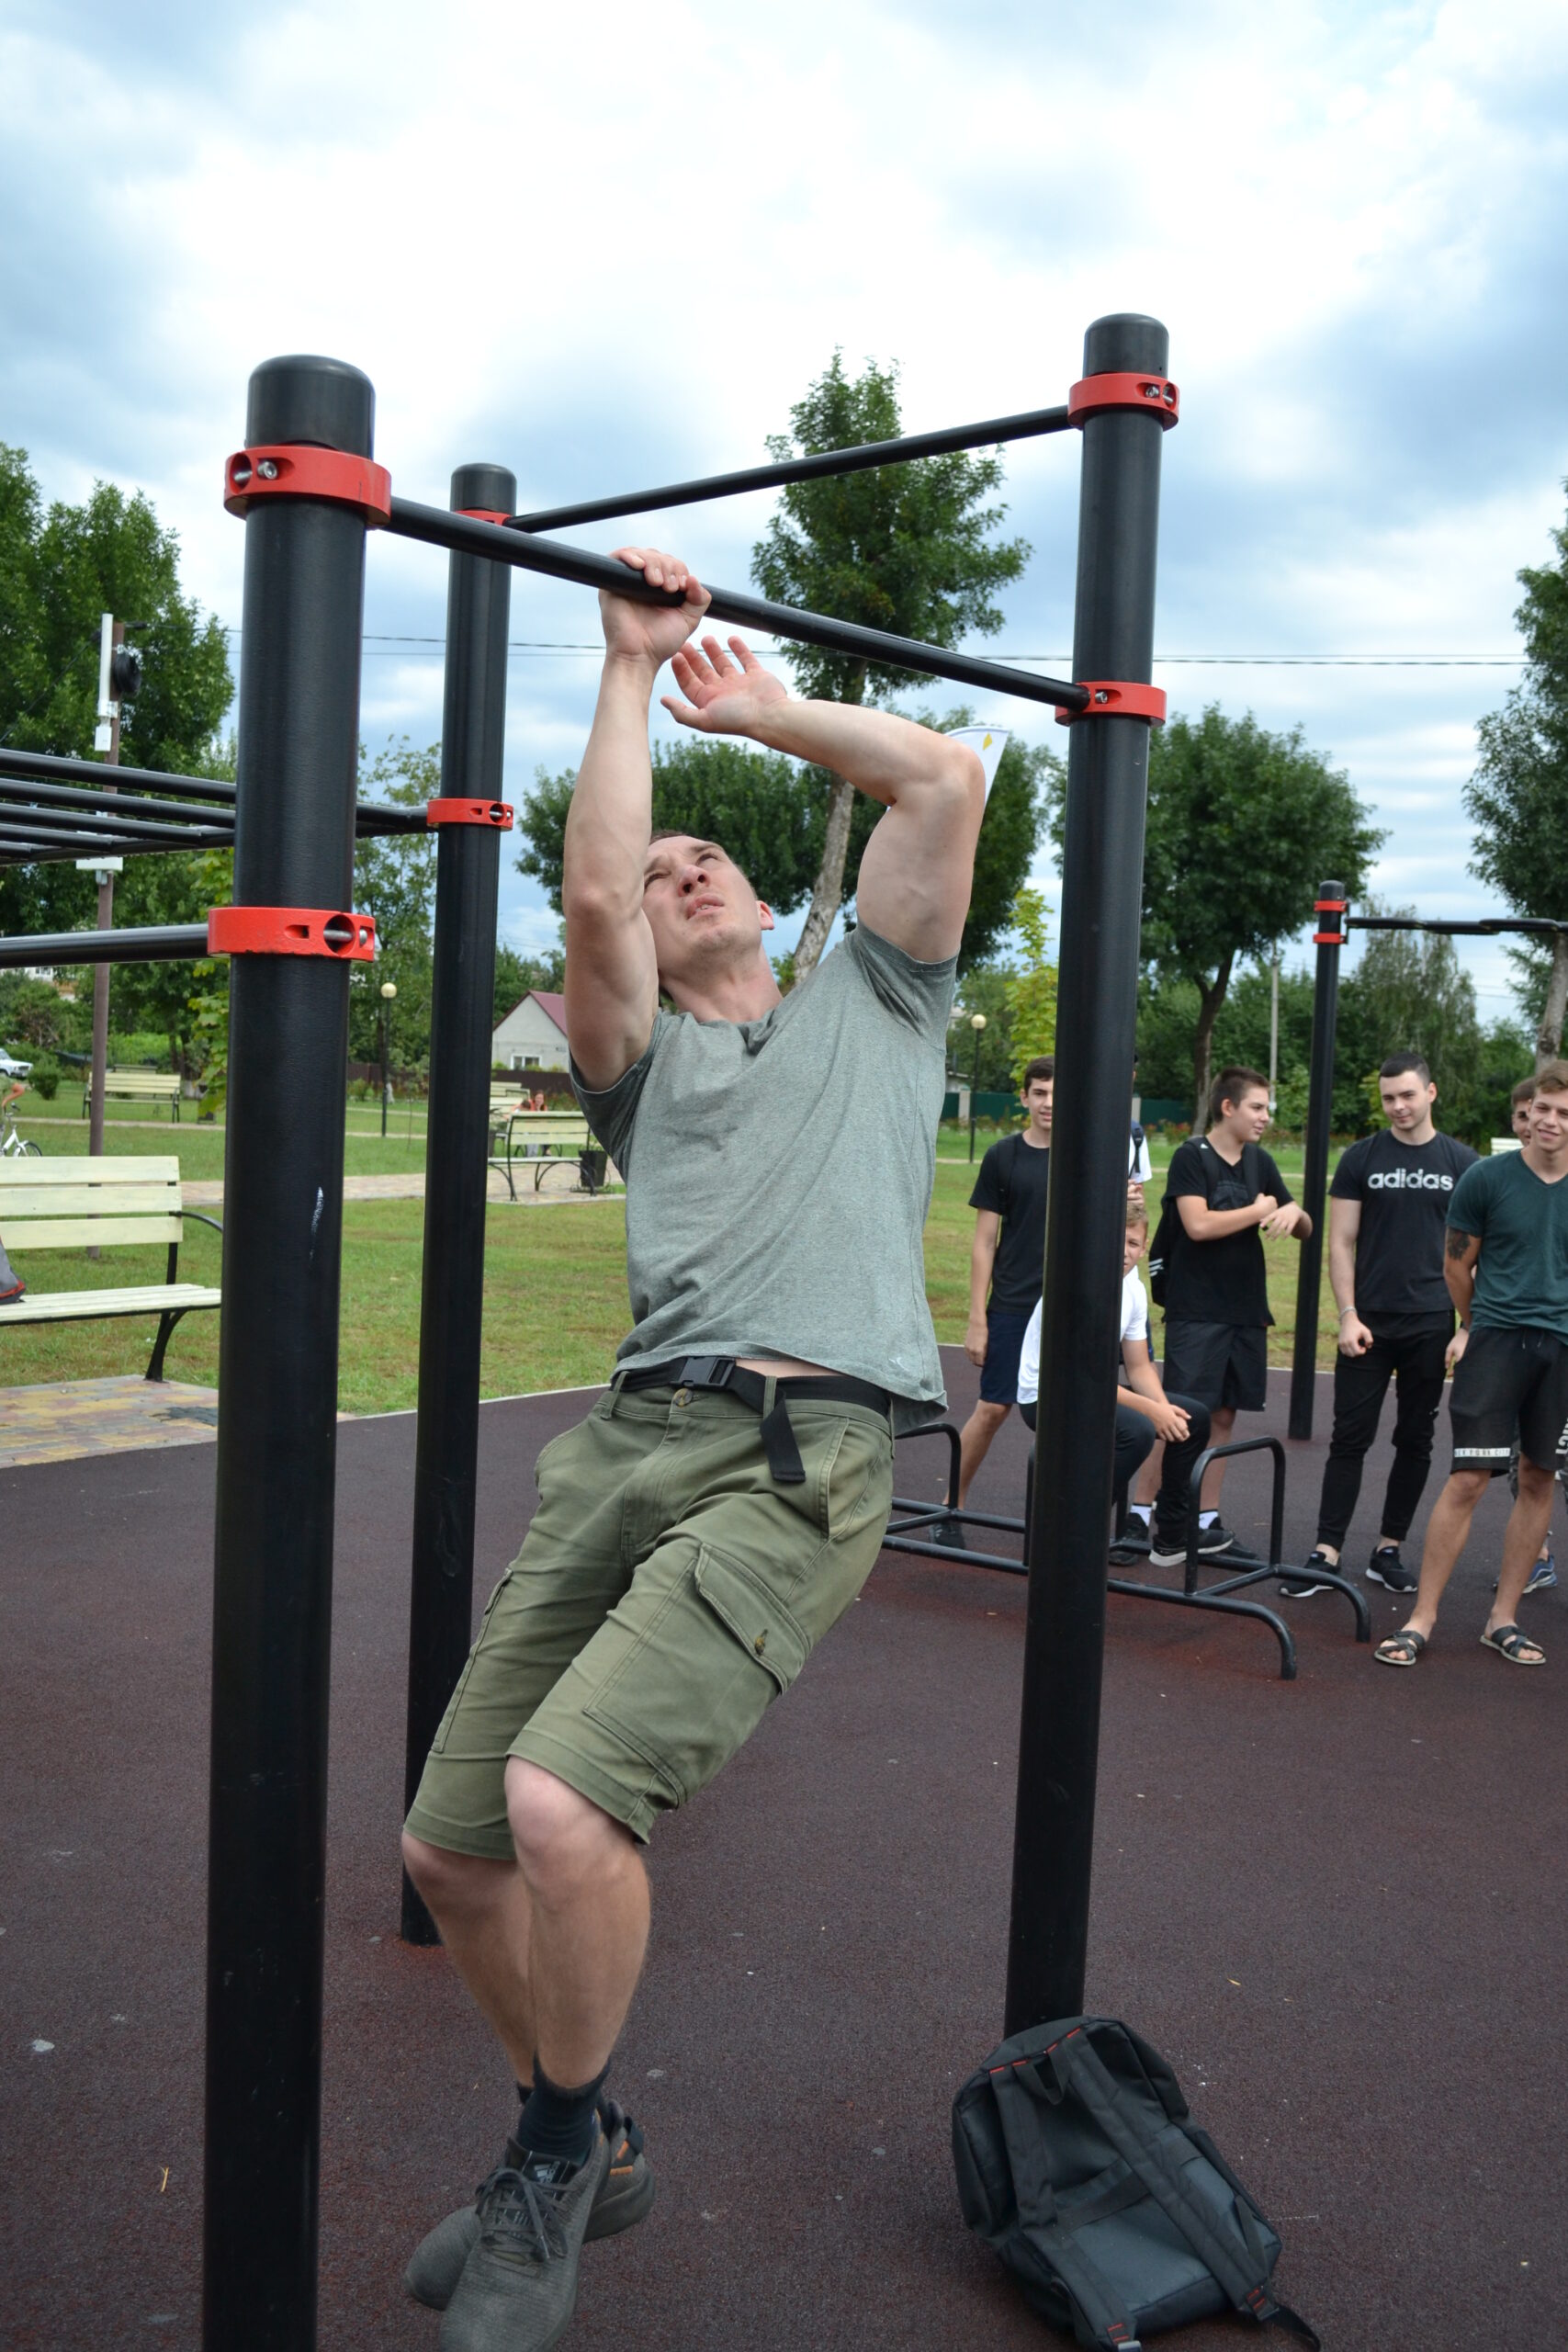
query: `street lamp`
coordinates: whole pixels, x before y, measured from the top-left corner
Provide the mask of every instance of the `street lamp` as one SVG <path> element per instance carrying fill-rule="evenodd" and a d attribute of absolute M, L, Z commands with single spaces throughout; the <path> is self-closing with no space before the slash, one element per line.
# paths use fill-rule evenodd
<path fill-rule="evenodd" d="M 389 979 L 380 986 L 381 1007 L 379 1015 L 380 1032 L 381 1096 L 381 1135 L 384 1139 L 388 1131 L 388 1107 L 390 1097 L 389 1060 L 389 1010 L 397 994 L 396 984 Z"/>
<path fill-rule="evenodd" d="M 981 1035 L 987 1026 L 986 1015 L 976 1012 L 970 1016 L 970 1024 L 974 1036 L 974 1051 L 970 1095 L 969 1139 L 969 1159 L 973 1164 L 976 1144 L 976 1098 L 977 1088 L 978 1062 Z"/>

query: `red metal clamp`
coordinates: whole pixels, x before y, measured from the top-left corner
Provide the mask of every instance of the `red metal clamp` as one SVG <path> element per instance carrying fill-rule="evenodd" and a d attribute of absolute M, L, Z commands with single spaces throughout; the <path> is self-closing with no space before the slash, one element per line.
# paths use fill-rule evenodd
<path fill-rule="evenodd" d="M 1058 709 L 1055 714 L 1058 724 L 1070 724 L 1088 718 L 1116 715 L 1145 718 L 1157 724 L 1166 723 L 1167 697 L 1165 691 L 1149 684 L 1113 681 L 1079 681 L 1090 697 L 1085 710 Z"/>
<path fill-rule="evenodd" d="M 372 915 L 329 910 L 239 905 L 212 909 L 209 914 L 208 944 L 210 955 L 248 953 L 321 957 L 350 962 L 373 962 L 376 952 L 376 926 Z"/>
<path fill-rule="evenodd" d="M 1334 931 L 1317 930 L 1313 935 L 1313 944 L 1344 945 L 1347 942 L 1347 934 L 1343 920 Z M 1314 910 L 1317 914 L 1337 913 L 1343 917 L 1349 904 L 1346 899 L 1321 900 L 1314 901 Z"/>
<path fill-rule="evenodd" d="M 498 526 L 505 526 L 511 520 L 510 515 L 503 512 L 492 510 L 466 509 L 457 511 L 467 518 L 480 520 Z"/>
<path fill-rule="evenodd" d="M 1179 413 L 1179 387 L 1168 378 L 1110 371 L 1081 379 L 1072 386 L 1068 399 L 1069 424 L 1081 427 L 1088 416 L 1108 410 L 1139 411 L 1155 408 L 1165 430 L 1176 425 Z"/>
<path fill-rule="evenodd" d="M 391 486 L 389 469 L 365 457 L 310 445 L 280 445 L 244 448 L 231 457 L 225 467 L 224 504 L 228 512 L 243 516 L 254 500 L 267 494 L 314 498 L 352 506 L 370 526 L 387 524 L 390 514 Z"/>
<path fill-rule="evenodd" d="M 433 828 L 452 824 L 487 826 L 499 831 L 512 830 L 513 826 L 513 808 L 502 802 L 454 797 L 446 798 L 436 797 L 427 803 L 426 815 L 427 824 Z"/>

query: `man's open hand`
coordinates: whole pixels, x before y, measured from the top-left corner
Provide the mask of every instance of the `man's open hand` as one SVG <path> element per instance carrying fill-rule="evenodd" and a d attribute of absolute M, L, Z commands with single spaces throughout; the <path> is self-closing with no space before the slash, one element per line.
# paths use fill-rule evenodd
<path fill-rule="evenodd" d="M 682 724 L 703 732 L 752 734 L 758 716 L 766 707 L 788 701 L 787 689 L 760 662 L 741 638 L 733 634 L 728 640 L 733 662 L 715 637 L 705 637 L 700 650 L 684 645 L 671 656 L 671 665 L 682 696 L 662 695 L 663 707 Z"/>
<path fill-rule="evenodd" d="M 612 658 L 647 660 L 656 669 L 678 651 L 697 626 L 711 599 L 681 560 L 654 549 L 626 547 L 615 550 L 615 560 L 637 571 L 653 586 L 684 592 L 684 602 L 677 606 L 665 607 L 631 600 L 601 591 L 599 600 L 607 651 Z"/>

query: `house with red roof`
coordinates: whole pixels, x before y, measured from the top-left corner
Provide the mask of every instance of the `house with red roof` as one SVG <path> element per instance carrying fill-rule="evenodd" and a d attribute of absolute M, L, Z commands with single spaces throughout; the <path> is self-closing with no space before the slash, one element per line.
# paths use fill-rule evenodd
<path fill-rule="evenodd" d="M 558 991 L 530 990 L 493 1032 L 492 1062 L 512 1070 L 564 1069 L 570 1065 L 564 997 Z"/>

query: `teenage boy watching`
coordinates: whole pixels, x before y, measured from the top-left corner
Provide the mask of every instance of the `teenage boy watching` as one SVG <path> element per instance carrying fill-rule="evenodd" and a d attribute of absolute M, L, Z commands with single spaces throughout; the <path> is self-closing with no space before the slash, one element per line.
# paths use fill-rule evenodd
<path fill-rule="evenodd" d="M 581 2244 L 640 2218 L 653 2193 L 639 2137 L 601 2087 L 643 1963 L 650 1898 L 640 1850 L 660 1815 L 701 1789 L 742 1743 L 854 1598 L 877 1556 L 891 1501 L 893 1434 L 943 1400 L 921 1258 L 956 965 L 985 796 L 979 760 L 952 740 L 882 711 L 793 698 L 737 639 L 686 645 L 709 599 L 675 559 L 634 548 L 620 560 L 684 599 L 672 609 L 601 596 L 607 658 L 566 825 L 563 887 L 573 1086 L 596 1136 L 625 1176 L 632 1320 L 610 1393 L 539 1457 L 539 1502 L 517 1560 L 499 1585 L 431 1753 L 405 1827 L 404 1860 L 525 2097 L 509 2144 L 473 2207 L 446 2218 L 414 2255 L 410 2290 L 445 2310 L 442 2352 L 547 2352 L 570 2323 Z M 699 732 L 738 734 L 829 768 L 885 806 L 860 865 L 857 930 L 784 998 L 761 944 L 773 917 L 719 844 L 652 829 L 648 701 L 667 656 L 680 691 L 665 707 Z"/>
<path fill-rule="evenodd" d="M 1477 1161 L 1457 1186 L 1449 1210 L 1445 1271 L 1462 1329 L 1452 1389 L 1453 1469 L 1428 1522 L 1416 1602 L 1404 1629 L 1378 1645 L 1376 1661 L 1398 1668 L 1415 1667 L 1431 1636 L 1443 1591 L 1467 1540 L 1475 1508 L 1491 1477 L 1507 1473 L 1516 1429 L 1519 1444 L 1517 1496 L 1506 1524 L 1498 1588 L 1481 1641 L 1512 1664 L 1541 1666 L 1546 1654 L 1517 1626 L 1516 1611 L 1551 1519 L 1555 1476 L 1568 1436 L 1568 1062 L 1557 1061 L 1538 1071 L 1529 1139 L 1521 1149 Z"/>
<path fill-rule="evenodd" d="M 1434 1428 L 1448 1370 L 1458 1351 L 1452 1305 L 1444 1277 L 1444 1232 L 1455 1186 L 1479 1157 L 1471 1148 L 1436 1130 L 1431 1114 L 1438 1094 L 1426 1060 L 1412 1052 L 1386 1058 L 1379 1071 L 1379 1093 L 1388 1128 L 1353 1144 L 1342 1156 L 1332 1182 L 1329 1223 L 1329 1277 L 1338 1312 L 1333 1431 L 1320 1498 L 1316 1546 L 1290 1590 L 1297 1599 L 1328 1589 L 1312 1580 L 1314 1568 L 1337 1569 L 1359 1491 L 1364 1457 L 1372 1441 L 1391 1378 L 1395 1384 L 1394 1459 L 1367 1577 L 1396 1592 L 1414 1593 L 1418 1579 L 1400 1555 L 1429 1471 Z"/>
<path fill-rule="evenodd" d="M 1213 1442 L 1227 1442 L 1238 1409 L 1262 1410 L 1267 1403 L 1267 1330 L 1271 1321 L 1261 1235 L 1306 1236 L 1312 1227 L 1260 1140 L 1269 1122 L 1268 1081 L 1256 1069 L 1234 1065 L 1221 1071 L 1211 1089 L 1209 1133 L 1178 1147 L 1168 1173 L 1166 1204 L 1174 1204 L 1166 1275 L 1164 1384 L 1168 1394 L 1195 1398 L 1210 1410 Z M 1154 1566 L 1176 1566 L 1186 1558 L 1188 1502 L 1184 1480 L 1168 1454 L 1153 1510 L 1150 1557 Z M 1199 1554 L 1210 1557 L 1233 1547 L 1235 1540 L 1216 1515 L 1224 1464 L 1218 1462 L 1205 1474 Z"/>
<path fill-rule="evenodd" d="M 1127 1206 L 1121 1317 L 1122 1357 L 1125 1381 L 1117 1386 L 1113 1490 L 1119 1497 L 1157 1442 L 1163 1442 L 1179 1475 L 1185 1480 L 1209 1439 L 1210 1418 L 1206 1408 L 1189 1397 L 1168 1396 L 1151 1359 L 1147 1302 L 1136 1265 L 1148 1238 L 1148 1219 L 1141 1203 L 1130 1197 Z M 1037 1305 L 1028 1325 L 1021 1355 L 1017 1391 L 1021 1416 L 1032 1431 L 1036 1425 L 1043 1305 Z"/>
<path fill-rule="evenodd" d="M 981 1372 L 979 1399 L 961 1431 L 958 1503 L 962 1508 L 976 1473 L 1018 1396 L 1019 1357 L 1031 1315 L 1041 1301 L 1054 1093 L 1054 1056 L 1042 1056 L 1026 1065 L 1020 1091 L 1027 1115 L 1024 1128 L 994 1143 L 984 1155 L 969 1204 L 977 1213 L 971 1256 L 969 1312 L 964 1351 Z M 964 1549 L 963 1529 L 951 1521 L 941 1527 L 935 1540 Z"/>
<path fill-rule="evenodd" d="M 1518 1082 L 1511 1091 L 1510 1127 L 1513 1135 L 1522 1146 L 1529 1140 L 1530 1106 L 1537 1088 L 1537 1079 L 1532 1075 Z"/>

